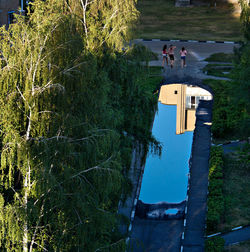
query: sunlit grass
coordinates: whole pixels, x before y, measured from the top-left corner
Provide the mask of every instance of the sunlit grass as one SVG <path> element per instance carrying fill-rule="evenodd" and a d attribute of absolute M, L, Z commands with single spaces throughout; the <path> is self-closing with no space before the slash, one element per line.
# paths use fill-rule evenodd
<path fill-rule="evenodd" d="M 174 0 L 138 0 L 138 9 L 141 14 L 139 23 L 137 27 L 136 36 L 138 38 L 153 39 L 151 38 L 168 39 L 185 39 L 208 40 L 238 41 L 242 40 L 240 20 L 238 15 L 235 16 L 232 6 L 233 5 L 219 6 L 217 8 L 205 6 L 186 7 L 188 8 L 180 7 L 174 7 Z"/>

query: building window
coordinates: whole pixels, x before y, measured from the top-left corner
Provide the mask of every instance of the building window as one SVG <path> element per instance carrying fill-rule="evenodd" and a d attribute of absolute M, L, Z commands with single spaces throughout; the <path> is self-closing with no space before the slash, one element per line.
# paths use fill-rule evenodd
<path fill-rule="evenodd" d="M 187 119 L 188 113 L 187 115 L 188 112 L 186 108 L 185 110 L 185 130 L 187 130 Z"/>
<path fill-rule="evenodd" d="M 8 24 L 10 24 L 14 22 L 14 15 L 15 11 L 9 11 L 8 14 Z"/>
<path fill-rule="evenodd" d="M 174 94 L 178 94 L 178 91 L 176 90 L 175 89 Z"/>
<path fill-rule="evenodd" d="M 196 107 L 196 105 L 195 96 L 191 96 L 191 109 L 195 109 Z"/>

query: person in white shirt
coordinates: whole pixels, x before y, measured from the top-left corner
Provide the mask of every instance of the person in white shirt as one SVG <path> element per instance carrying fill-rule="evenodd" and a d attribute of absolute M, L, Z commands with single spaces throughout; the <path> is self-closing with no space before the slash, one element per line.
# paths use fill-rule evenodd
<path fill-rule="evenodd" d="M 181 61 L 181 65 L 182 69 L 184 67 L 186 67 L 186 58 L 187 52 L 185 48 L 183 46 L 181 50 L 180 49 Z"/>

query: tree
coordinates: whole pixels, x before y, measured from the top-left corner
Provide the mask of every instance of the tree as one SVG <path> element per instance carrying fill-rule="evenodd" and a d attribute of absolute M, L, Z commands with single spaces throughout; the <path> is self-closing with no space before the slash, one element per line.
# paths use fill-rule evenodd
<path fill-rule="evenodd" d="M 241 8 L 241 16 L 240 16 L 242 24 L 243 33 L 247 41 L 250 41 L 250 4 L 249 0 L 239 0 L 239 1 Z"/>
<path fill-rule="evenodd" d="M 129 48 L 124 45 L 130 30 L 129 25 L 137 18 L 133 0 L 125 0 L 122 6 L 116 1 L 86 1 L 37 0 L 30 4 L 27 18 L 16 15 L 16 22 L 7 30 L 1 27 L 0 62 L 0 123 L 1 169 L 0 178 L 3 185 L 0 190 L 0 249 L 10 251 L 123 251 L 125 244 L 124 240 L 117 232 L 117 209 L 126 173 L 130 164 L 128 156 L 133 139 L 146 143 L 157 143 L 150 134 L 150 123 L 155 101 L 153 96 L 142 83 L 145 68 L 139 61 L 146 60 L 143 49 Z"/>
<path fill-rule="evenodd" d="M 249 67 L 250 62 L 249 58 L 250 48 L 250 8 L 249 1 L 245 0 L 240 0 L 241 10 L 242 8 L 241 15 L 242 28 L 245 39 L 244 43 L 243 43 L 239 49 L 235 50 L 235 58 L 234 62 L 235 64 L 235 68 L 233 78 L 233 83 L 231 91 L 231 95 L 233 99 L 233 103 L 236 108 L 240 108 L 241 112 L 241 119 L 238 123 L 237 129 L 242 135 L 247 136 L 249 135 L 250 111 L 249 112 L 250 102 L 249 104 L 250 98 L 250 85 L 249 76 L 250 72 Z M 237 92 L 234 91 L 237 90 Z"/>
<path fill-rule="evenodd" d="M 103 51 L 103 47 L 107 47 L 109 50 L 116 51 L 121 51 L 124 46 L 124 42 L 128 42 L 131 37 L 131 29 L 132 25 L 136 20 L 138 16 L 138 12 L 135 6 L 136 0 L 126 0 L 122 1 L 122 3 L 118 0 L 97 0 L 93 1 L 87 0 L 67 0 L 66 3 L 66 8 L 73 17 L 75 17 L 78 23 L 78 29 L 84 34 L 83 36 L 86 42 L 87 49 L 94 53 L 99 53 Z"/>

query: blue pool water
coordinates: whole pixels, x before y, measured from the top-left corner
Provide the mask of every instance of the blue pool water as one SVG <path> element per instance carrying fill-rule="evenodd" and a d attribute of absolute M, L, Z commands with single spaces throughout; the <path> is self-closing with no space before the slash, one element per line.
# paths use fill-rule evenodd
<path fill-rule="evenodd" d="M 179 211 L 178 210 L 177 208 L 172 208 L 174 209 L 169 209 L 164 212 L 167 214 L 175 214 Z"/>
<path fill-rule="evenodd" d="M 162 154 L 161 159 L 160 157 L 149 154 L 146 161 L 145 167 L 139 199 L 146 203 L 157 203 L 163 201 L 173 203 L 177 203 L 185 200 L 187 191 L 188 175 L 188 161 L 190 157 L 193 136 L 193 132 L 185 132 L 184 134 L 176 135 L 176 106 L 172 105 L 165 105 L 158 102 L 158 112 L 155 117 L 152 131 L 155 138 L 163 144 Z"/>

